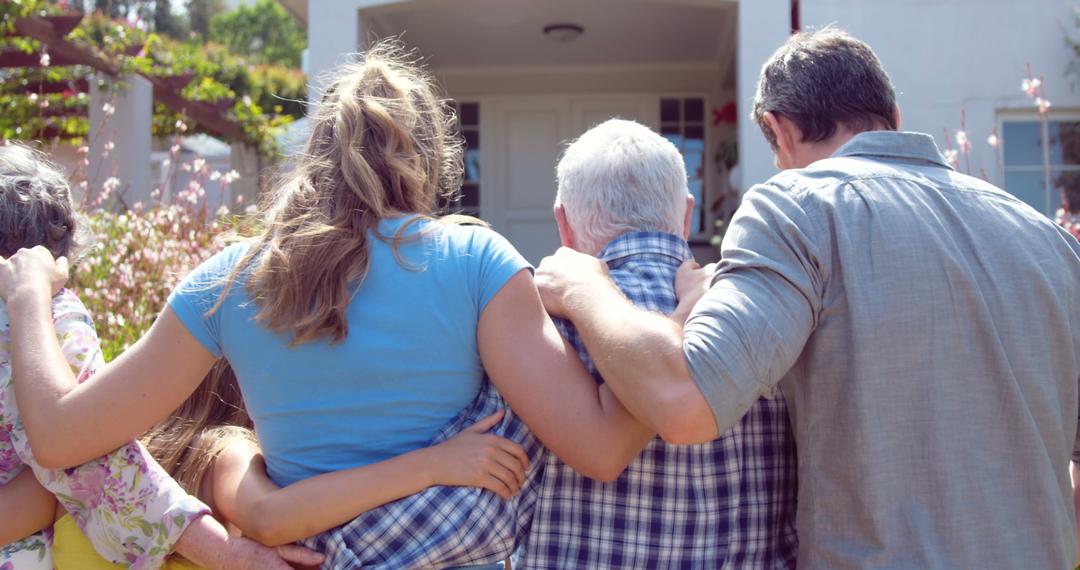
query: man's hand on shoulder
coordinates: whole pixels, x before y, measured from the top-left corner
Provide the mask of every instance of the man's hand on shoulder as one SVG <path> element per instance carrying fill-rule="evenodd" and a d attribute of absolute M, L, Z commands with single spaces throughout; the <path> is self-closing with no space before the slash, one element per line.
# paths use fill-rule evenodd
<path fill-rule="evenodd" d="M 578 295 L 588 292 L 591 287 L 602 286 L 609 286 L 607 265 L 601 260 L 566 247 L 561 247 L 551 256 L 545 257 L 536 270 L 535 281 L 545 308 L 550 315 L 558 317 L 569 317 Z"/>
<path fill-rule="evenodd" d="M 710 287 L 718 264 L 714 263 L 707 264 L 703 267 L 695 261 L 687 261 L 682 264 L 677 272 L 675 282 L 675 291 L 678 302 L 676 310 L 670 317 L 681 325 L 685 323 L 693 308 Z"/>

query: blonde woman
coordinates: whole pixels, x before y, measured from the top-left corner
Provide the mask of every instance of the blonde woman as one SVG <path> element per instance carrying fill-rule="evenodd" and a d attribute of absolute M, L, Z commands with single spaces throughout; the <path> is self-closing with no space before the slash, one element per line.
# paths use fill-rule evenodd
<path fill-rule="evenodd" d="M 18 395 L 31 440 L 44 464 L 68 465 L 116 447 L 167 415 L 193 391 L 218 357 L 226 358 L 235 371 L 260 442 L 271 480 L 284 487 L 322 474 L 369 465 L 421 448 L 478 395 L 484 372 L 537 437 L 567 463 L 587 476 L 610 480 L 638 453 L 652 435 L 626 413 L 606 387 L 598 387 L 544 311 L 528 264 L 502 236 L 484 228 L 443 223 L 432 216 L 438 197 L 459 190 L 462 144 L 452 130 L 453 112 L 436 94 L 426 74 L 400 57 L 391 45 L 381 43 L 367 52 L 360 62 L 339 68 L 312 118 L 312 132 L 303 153 L 261 207 L 263 231 L 246 242 L 230 246 L 195 270 L 174 292 L 150 332 L 103 370 L 93 386 L 76 386 L 56 347 L 47 312 L 48 296 L 66 280 L 63 264 L 55 265 L 46 251 L 24 251 L 0 264 L 0 292 L 8 301 L 12 317 Z M 491 486 L 512 480 L 512 467 L 490 458 Z M 357 515 L 341 508 L 341 521 Z"/>

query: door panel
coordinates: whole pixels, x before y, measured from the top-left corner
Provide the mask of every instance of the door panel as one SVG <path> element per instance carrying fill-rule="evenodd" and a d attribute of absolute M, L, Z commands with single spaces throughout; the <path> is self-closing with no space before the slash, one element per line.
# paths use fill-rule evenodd
<path fill-rule="evenodd" d="M 613 117 L 636 120 L 657 130 L 659 122 L 657 97 L 644 95 L 588 95 L 535 97 L 500 97 L 483 100 L 482 138 L 487 142 L 481 147 L 483 155 L 481 214 L 534 265 L 560 245 L 552 210 L 556 191 L 555 165 L 566 144 L 591 127 Z"/>

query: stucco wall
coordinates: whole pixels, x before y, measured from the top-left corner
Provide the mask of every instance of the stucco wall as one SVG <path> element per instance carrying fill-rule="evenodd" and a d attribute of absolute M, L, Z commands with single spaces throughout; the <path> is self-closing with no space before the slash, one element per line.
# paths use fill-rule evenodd
<path fill-rule="evenodd" d="M 970 171 L 977 176 L 984 168 L 989 179 L 1001 184 L 992 148 L 985 142 L 1002 111 L 1033 109 L 1019 87 L 1029 61 L 1037 74 L 1045 75 L 1046 94 L 1056 111 L 1080 109 L 1076 77 L 1066 75 L 1074 54 L 1065 41 L 1066 34 L 1075 34 L 1072 0 L 800 0 L 803 29 L 835 24 L 873 45 L 894 82 L 903 116 L 902 129 L 931 133 L 942 146 L 946 126 L 954 133 L 959 126 L 961 108 L 966 111 L 966 129 L 973 143 Z M 787 0 L 740 1 L 740 72 L 739 101 L 748 112 L 760 65 L 784 39 L 776 37 L 776 21 L 788 26 Z M 749 141 L 744 135 L 744 186 L 766 179 L 775 171 L 771 166 L 771 157 L 754 155 L 766 146 L 756 130 Z M 746 127 L 757 129 L 747 120 Z"/>

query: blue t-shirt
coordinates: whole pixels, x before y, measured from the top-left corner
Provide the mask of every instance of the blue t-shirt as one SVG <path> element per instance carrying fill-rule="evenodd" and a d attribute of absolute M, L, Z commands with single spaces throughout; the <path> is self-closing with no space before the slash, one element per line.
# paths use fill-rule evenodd
<path fill-rule="evenodd" d="M 335 345 L 324 339 L 289 347 L 289 334 L 273 333 L 256 323 L 257 306 L 248 298 L 242 279 L 233 286 L 219 310 L 204 318 L 223 290 L 223 280 L 247 252 L 247 244 L 232 245 L 202 264 L 179 285 L 169 298 L 169 305 L 190 332 L 213 354 L 227 358 L 235 372 L 265 455 L 271 479 L 283 486 L 315 475 L 375 463 L 427 445 L 432 437 L 479 393 L 483 371 L 477 347 L 476 329 L 481 311 L 511 277 L 530 265 L 503 237 L 487 229 L 419 220 L 405 231 L 423 236 L 399 246 L 400 264 L 390 244 L 369 236 L 370 268 L 347 310 L 348 338 Z M 406 220 L 401 218 L 380 221 L 379 233 L 392 236 Z"/>

